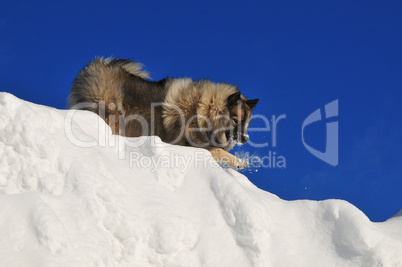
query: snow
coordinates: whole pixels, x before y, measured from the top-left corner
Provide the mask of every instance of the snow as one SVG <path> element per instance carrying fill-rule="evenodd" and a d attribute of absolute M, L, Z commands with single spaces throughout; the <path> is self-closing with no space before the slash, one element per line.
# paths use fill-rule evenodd
<path fill-rule="evenodd" d="M 402 266 L 402 216 L 398 215 L 382 223 L 373 223 L 359 210 L 348 202 L 340 200 L 312 201 L 308 200 L 286 201 L 256 187 L 243 175 L 234 170 L 224 169 L 217 165 L 208 152 L 201 149 L 175 146 L 163 143 L 158 137 L 127 138 L 112 136 L 110 130 L 95 114 L 85 111 L 59 110 L 26 102 L 6 93 L 0 93 L 0 266 Z"/>

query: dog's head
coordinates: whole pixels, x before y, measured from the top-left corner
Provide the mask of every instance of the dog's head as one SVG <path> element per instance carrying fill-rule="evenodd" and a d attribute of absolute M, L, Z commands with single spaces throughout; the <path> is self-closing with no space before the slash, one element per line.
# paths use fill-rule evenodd
<path fill-rule="evenodd" d="M 249 136 L 247 132 L 248 127 L 251 119 L 251 113 L 257 104 L 259 99 L 250 100 L 242 96 L 240 92 L 237 92 L 230 95 L 227 99 L 227 107 L 229 111 L 230 120 L 229 121 L 229 127 L 226 133 L 227 140 L 233 145 L 238 144 L 244 144 L 249 140 Z"/>

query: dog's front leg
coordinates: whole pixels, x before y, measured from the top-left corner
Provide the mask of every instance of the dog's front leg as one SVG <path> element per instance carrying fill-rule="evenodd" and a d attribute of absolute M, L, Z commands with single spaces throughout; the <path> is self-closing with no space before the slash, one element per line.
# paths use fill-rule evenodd
<path fill-rule="evenodd" d="M 225 165 L 225 164 L 233 168 L 238 169 L 242 169 L 247 167 L 248 163 L 244 160 L 242 160 L 233 155 L 226 151 L 221 148 L 213 147 L 208 147 L 204 148 L 207 149 L 211 154 L 216 161 L 220 163 Z"/>

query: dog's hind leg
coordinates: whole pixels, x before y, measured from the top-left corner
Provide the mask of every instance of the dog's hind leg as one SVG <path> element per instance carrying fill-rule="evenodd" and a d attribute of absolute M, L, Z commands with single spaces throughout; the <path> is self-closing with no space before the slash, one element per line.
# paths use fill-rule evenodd
<path fill-rule="evenodd" d="M 231 167 L 237 169 L 241 169 L 246 168 L 248 164 L 247 161 L 243 160 L 240 159 L 226 151 L 221 148 L 213 147 L 207 147 L 204 149 L 207 149 L 211 154 L 214 159 L 221 164 L 230 166 Z"/>
<path fill-rule="evenodd" d="M 105 120 L 106 124 L 108 124 L 111 129 L 113 134 L 116 135 L 120 134 L 121 132 L 121 128 L 123 127 L 123 123 L 120 117 L 120 115 L 121 115 L 119 111 L 115 110 L 114 105 L 114 104 L 110 105 L 106 108 Z"/>

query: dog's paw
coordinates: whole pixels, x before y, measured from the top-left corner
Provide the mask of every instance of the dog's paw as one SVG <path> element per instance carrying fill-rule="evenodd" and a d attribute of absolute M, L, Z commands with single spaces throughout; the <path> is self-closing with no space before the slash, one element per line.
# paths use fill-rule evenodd
<path fill-rule="evenodd" d="M 242 169 L 247 168 L 248 164 L 249 163 L 245 160 L 239 159 L 237 159 L 235 163 L 235 169 Z"/>

